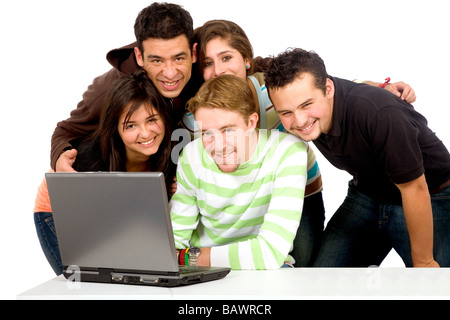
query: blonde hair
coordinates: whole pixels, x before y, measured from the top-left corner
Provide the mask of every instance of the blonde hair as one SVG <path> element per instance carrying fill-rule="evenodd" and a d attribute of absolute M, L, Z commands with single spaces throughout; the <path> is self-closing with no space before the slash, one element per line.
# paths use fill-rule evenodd
<path fill-rule="evenodd" d="M 252 114 L 256 112 L 256 106 L 252 92 L 247 82 L 239 77 L 232 75 L 224 75 L 211 79 L 205 82 L 194 97 L 188 101 L 189 110 L 194 116 L 200 107 L 209 108 L 218 108 L 236 112 L 243 116 L 244 120 L 247 121 Z"/>

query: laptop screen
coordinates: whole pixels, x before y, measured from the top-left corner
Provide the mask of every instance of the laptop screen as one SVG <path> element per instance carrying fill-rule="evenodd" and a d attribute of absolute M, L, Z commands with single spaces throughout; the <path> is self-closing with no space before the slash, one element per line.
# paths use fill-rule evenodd
<path fill-rule="evenodd" d="M 178 267 L 163 173 L 115 173 L 47 173 L 46 177 L 62 261 L 65 266 L 73 265 L 86 268 L 104 268 L 168 272 L 178 272 Z"/>

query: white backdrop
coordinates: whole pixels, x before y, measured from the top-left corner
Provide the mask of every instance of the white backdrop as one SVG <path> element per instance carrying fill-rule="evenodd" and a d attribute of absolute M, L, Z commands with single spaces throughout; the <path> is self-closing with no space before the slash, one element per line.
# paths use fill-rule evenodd
<path fill-rule="evenodd" d="M 49 166 L 50 139 L 57 121 L 67 118 L 94 77 L 110 70 L 104 56 L 108 51 L 134 41 L 133 25 L 138 12 L 153 1 L 91 0 L 63 1 L 45 0 L 1 1 L 0 8 L 0 20 L 2 48 L 0 54 L 2 64 L 0 93 L 2 121 L 0 128 L 2 147 L 1 151 L 3 227 L 0 233 L 1 274 L 0 297 L 14 299 L 16 295 L 53 277 L 53 273 L 40 248 L 33 223 L 32 212 L 37 188 Z M 450 26 L 446 1 L 386 0 L 371 1 L 343 0 L 305 1 L 301 0 L 253 1 L 180 0 L 171 2 L 182 4 L 191 14 L 196 27 L 211 19 L 229 19 L 241 25 L 252 41 L 256 55 L 264 56 L 275 55 L 289 47 L 300 47 L 318 52 L 324 60 L 331 75 L 349 79 L 368 79 L 382 82 L 388 75 L 395 81 L 403 80 L 413 86 L 418 97 L 414 106 L 429 119 L 430 126 L 446 145 L 450 146 L 448 86 L 447 77 L 450 73 L 450 47 L 448 37 Z M 345 173 L 333 168 L 317 153 L 324 181 L 324 196 L 328 220 L 343 199 L 350 177 Z M 403 267 L 402 261 L 392 253 L 381 267 Z"/>

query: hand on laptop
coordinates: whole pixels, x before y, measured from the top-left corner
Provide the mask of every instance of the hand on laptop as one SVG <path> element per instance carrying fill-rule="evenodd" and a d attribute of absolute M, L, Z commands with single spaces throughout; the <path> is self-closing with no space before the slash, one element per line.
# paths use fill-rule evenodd
<path fill-rule="evenodd" d="M 199 256 L 198 257 L 198 265 L 201 266 L 209 267 L 211 266 L 210 255 L 211 248 L 201 248 L 201 251 Z"/>
<path fill-rule="evenodd" d="M 211 248 L 201 248 L 201 249 L 200 253 L 198 257 L 197 264 L 198 266 L 207 267 L 211 267 L 211 261 L 210 256 Z M 181 250 L 178 250 L 177 248 L 177 260 L 179 260 L 179 254 Z"/>
<path fill-rule="evenodd" d="M 66 151 L 61 154 L 56 163 L 56 172 L 76 172 L 72 167 L 76 159 L 77 154 L 77 150 L 76 149 L 72 149 Z"/>

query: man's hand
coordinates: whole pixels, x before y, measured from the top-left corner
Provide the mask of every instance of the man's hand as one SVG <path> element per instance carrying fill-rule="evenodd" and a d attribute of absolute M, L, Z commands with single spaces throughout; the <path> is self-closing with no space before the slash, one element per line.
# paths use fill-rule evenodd
<path fill-rule="evenodd" d="M 56 163 L 56 172 L 77 172 L 73 169 L 73 165 L 76 159 L 77 154 L 77 150 L 76 149 L 72 149 L 64 152 L 60 155 Z"/>
<path fill-rule="evenodd" d="M 386 84 L 385 89 L 392 93 L 401 99 L 411 104 L 415 102 L 416 100 L 416 96 L 415 92 L 410 85 L 406 84 L 403 82 L 398 82 L 394 83 Z"/>
<path fill-rule="evenodd" d="M 198 257 L 198 266 L 203 266 L 210 267 L 211 265 L 210 256 L 211 248 L 201 248 L 201 251 L 199 256 Z"/>
<path fill-rule="evenodd" d="M 415 267 L 422 268 L 440 268 L 440 266 L 434 259 L 427 263 L 417 263 L 413 266 Z"/>

